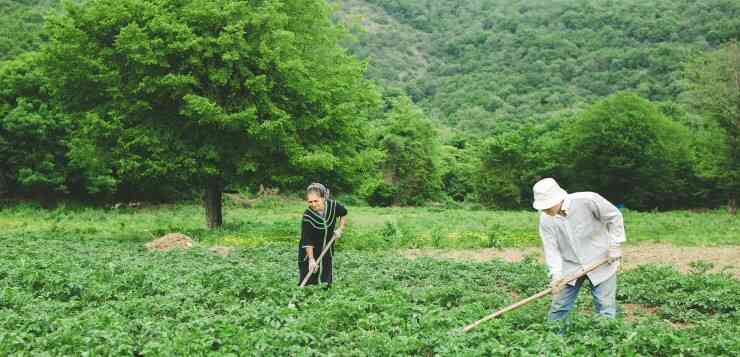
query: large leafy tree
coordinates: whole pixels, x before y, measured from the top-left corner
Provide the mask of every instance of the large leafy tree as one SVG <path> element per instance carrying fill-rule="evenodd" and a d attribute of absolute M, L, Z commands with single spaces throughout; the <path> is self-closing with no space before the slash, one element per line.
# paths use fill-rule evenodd
<path fill-rule="evenodd" d="M 457 142 L 456 145 L 446 145 L 442 146 L 441 155 L 441 163 L 440 168 L 443 191 L 452 199 L 458 201 L 464 201 L 474 197 L 475 193 L 475 182 L 480 164 L 479 159 L 476 155 L 475 148 L 472 143 L 465 143 Z"/>
<path fill-rule="evenodd" d="M 713 130 L 716 134 L 708 144 L 711 149 L 701 151 L 702 155 L 698 165 L 700 174 L 712 180 L 728 197 L 728 205 L 731 212 L 736 212 L 737 200 L 737 192 L 740 192 L 740 49 L 736 41 L 731 41 L 718 50 L 696 58 L 688 64 L 687 69 L 688 98 L 696 110 L 709 120 L 708 125 L 718 130 Z"/>
<path fill-rule="evenodd" d="M 64 139 L 69 132 L 71 124 L 69 118 L 50 102 L 48 94 L 48 84 L 43 72 L 39 70 L 39 55 L 35 53 L 27 53 L 11 61 L 0 64 L 0 182 L 4 183 L 5 189 L 15 194 L 21 193 L 36 198 L 45 206 L 50 205 L 56 195 L 67 192 L 69 184 L 69 172 L 66 157 L 67 148 Z"/>
<path fill-rule="evenodd" d="M 383 163 L 386 185 L 391 185 L 395 194 L 394 203 L 405 205 L 418 205 L 427 200 L 432 199 L 441 192 L 441 175 L 439 159 L 441 147 L 438 134 L 434 126 L 421 110 L 412 103 L 408 97 L 403 96 L 389 99 L 390 107 L 383 120 L 384 129 L 380 137 L 380 146 L 387 155 Z"/>
<path fill-rule="evenodd" d="M 567 187 L 574 191 L 586 190 L 599 192 L 615 203 L 624 203 L 629 207 L 643 209 L 676 205 L 686 205 L 688 180 L 693 175 L 689 158 L 689 137 L 687 128 L 661 114 L 654 104 L 634 94 L 621 92 L 595 104 L 579 115 L 565 130 L 561 156 L 567 172 Z"/>
<path fill-rule="evenodd" d="M 303 171 L 329 172 L 355 154 L 357 143 L 362 134 L 362 122 L 368 111 L 374 109 L 378 97 L 371 84 L 363 78 L 364 66 L 337 45 L 345 33 L 331 21 L 329 8 L 324 1 L 274 0 L 91 0 L 82 6 L 68 5 L 65 15 L 50 19 L 45 64 L 56 98 L 66 112 L 73 116 L 78 127 L 70 140 L 75 143 L 71 158 L 84 164 L 91 157 L 96 160 L 87 167 L 97 177 L 110 173 L 110 177 L 145 186 L 162 182 L 203 189 L 208 227 L 222 225 L 221 193 L 229 183 L 297 183 L 303 179 Z"/>
<path fill-rule="evenodd" d="M 487 139 L 482 143 L 477 153 L 480 162 L 478 174 L 475 178 L 478 198 L 481 203 L 487 206 L 499 208 L 513 208 L 528 207 L 532 198 L 531 185 L 543 176 L 561 177 L 560 164 L 562 160 L 561 151 L 561 137 L 560 126 L 563 119 L 557 118 L 544 124 L 534 125 L 530 124 L 522 126 L 516 130 L 505 132 Z"/>

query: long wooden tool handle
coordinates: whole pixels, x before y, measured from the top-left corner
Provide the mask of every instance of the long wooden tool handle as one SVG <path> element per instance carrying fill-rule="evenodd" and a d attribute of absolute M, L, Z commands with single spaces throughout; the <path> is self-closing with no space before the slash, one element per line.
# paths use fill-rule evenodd
<path fill-rule="evenodd" d="M 500 310 L 464 327 L 463 332 L 468 332 L 484 322 L 490 320 L 503 314 L 527 304 L 551 293 L 552 288 L 548 288 L 540 292 L 516 303 L 510 305 Z M 579 271 L 568 276 L 564 280 L 566 283 L 579 278 L 594 270 L 608 261 L 608 257 L 595 262 Z"/>
<path fill-rule="evenodd" d="M 335 234 L 325 247 L 317 259 L 314 259 L 320 263 L 323 257 L 328 251 L 334 242 L 337 238 L 338 237 Z M 305 285 L 310 278 L 311 276 L 314 272 L 309 271 L 300 285 L 301 288 L 305 286 Z"/>

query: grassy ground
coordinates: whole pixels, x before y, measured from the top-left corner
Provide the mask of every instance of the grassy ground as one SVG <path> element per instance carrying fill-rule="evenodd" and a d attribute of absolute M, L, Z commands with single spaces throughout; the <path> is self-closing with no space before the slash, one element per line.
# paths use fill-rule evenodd
<path fill-rule="evenodd" d="M 299 236 L 299 221 L 305 205 L 299 201 L 273 198 L 261 202 L 254 208 L 244 208 L 226 204 L 224 211 L 225 227 L 215 230 L 204 229 L 204 211 L 198 204 L 184 204 L 134 208 L 112 209 L 74 208 L 63 207 L 49 211 L 22 205 L 0 210 L 0 236 L 54 237 L 58 238 L 119 240 L 145 242 L 170 232 L 182 232 L 203 243 L 236 246 L 260 246 L 274 244 L 294 244 Z M 346 249 L 373 250 L 395 248 L 473 248 L 522 247 L 539 246 L 540 242 L 537 231 L 538 214 L 533 211 L 498 211 L 447 209 L 433 207 L 419 208 L 377 208 L 349 205 L 349 227 L 340 244 Z M 657 242 L 685 246 L 740 245 L 740 220 L 722 211 L 695 213 L 687 211 L 662 212 L 658 213 L 626 211 L 625 216 L 628 244 L 643 242 Z"/>

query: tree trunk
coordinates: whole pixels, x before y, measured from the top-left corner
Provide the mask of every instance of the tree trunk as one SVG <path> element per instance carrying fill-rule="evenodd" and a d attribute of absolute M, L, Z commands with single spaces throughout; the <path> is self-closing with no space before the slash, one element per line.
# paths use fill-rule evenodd
<path fill-rule="evenodd" d="M 57 203 L 56 199 L 51 191 L 46 189 L 41 188 L 33 190 L 33 194 L 40 205 L 43 209 L 51 210 L 57 208 Z"/>
<path fill-rule="evenodd" d="M 4 197 L 9 191 L 8 187 L 9 185 L 5 182 L 7 182 L 3 174 L 0 174 L 0 198 Z"/>
<path fill-rule="evenodd" d="M 207 184 L 204 195 L 204 202 L 206 219 L 208 228 L 211 229 L 220 227 L 223 223 L 222 210 L 222 185 L 218 182 L 211 182 Z"/>
<path fill-rule="evenodd" d="M 733 215 L 736 215 L 737 211 L 737 204 L 735 196 L 733 195 L 728 201 L 728 212 Z"/>

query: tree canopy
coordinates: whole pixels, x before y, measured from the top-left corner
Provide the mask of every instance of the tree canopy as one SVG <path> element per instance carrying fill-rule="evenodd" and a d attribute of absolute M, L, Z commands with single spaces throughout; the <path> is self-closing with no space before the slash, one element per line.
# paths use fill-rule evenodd
<path fill-rule="evenodd" d="M 337 166 L 354 162 L 362 141 L 362 128 L 368 114 L 376 109 L 377 95 L 373 85 L 363 78 L 364 66 L 338 45 L 344 32 L 330 20 L 329 6 L 320 1 L 244 1 L 94 0 L 81 5 L 69 4 L 64 15 L 52 17 L 48 24 L 49 41 L 41 49 L 42 67 L 49 79 L 51 101 L 74 122 L 68 159 L 99 170 L 94 174 L 145 188 L 165 183 L 204 188 L 219 203 L 221 190 L 231 182 L 255 182 L 289 185 L 302 184 L 307 172 L 328 177 Z"/>

